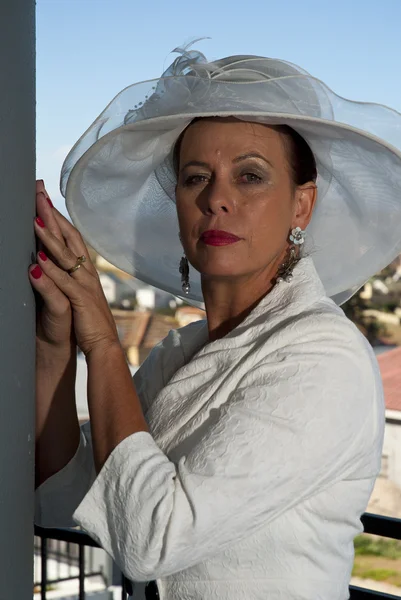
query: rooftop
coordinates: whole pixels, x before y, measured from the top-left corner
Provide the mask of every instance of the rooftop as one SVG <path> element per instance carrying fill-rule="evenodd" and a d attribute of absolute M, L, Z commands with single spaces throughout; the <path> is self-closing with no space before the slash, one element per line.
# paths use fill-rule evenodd
<path fill-rule="evenodd" d="M 384 389 L 386 409 L 389 410 L 401 411 L 401 346 L 379 355 L 377 358 L 381 373 Z"/>

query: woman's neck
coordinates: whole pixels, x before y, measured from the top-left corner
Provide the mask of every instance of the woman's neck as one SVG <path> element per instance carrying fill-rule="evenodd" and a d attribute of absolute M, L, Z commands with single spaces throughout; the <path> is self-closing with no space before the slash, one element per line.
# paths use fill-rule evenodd
<path fill-rule="evenodd" d="M 270 282 L 258 289 L 253 289 L 245 285 L 241 286 L 239 290 L 223 288 L 212 286 L 204 285 L 203 290 L 209 333 L 209 342 L 222 338 L 239 325 L 271 290 L 275 284 Z"/>

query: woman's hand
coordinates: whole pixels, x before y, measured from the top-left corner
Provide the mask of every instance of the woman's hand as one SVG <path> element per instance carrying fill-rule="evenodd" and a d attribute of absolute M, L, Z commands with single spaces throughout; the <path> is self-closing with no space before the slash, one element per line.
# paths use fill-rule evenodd
<path fill-rule="evenodd" d="M 44 189 L 39 191 L 37 202 L 37 215 L 34 225 L 36 234 L 44 247 L 44 251 L 38 251 L 37 264 L 31 265 L 29 272 L 32 286 L 42 296 L 47 313 L 43 327 L 44 337 L 49 341 L 57 344 L 64 343 L 68 335 L 69 317 L 72 313 L 73 329 L 77 344 L 86 356 L 96 347 L 106 347 L 111 344 L 119 343 L 116 327 L 101 286 L 97 272 L 89 257 L 88 251 L 80 233 L 59 211 L 49 205 Z M 70 274 L 66 271 L 75 266 L 79 256 L 84 256 L 86 260 L 77 270 Z"/>
<path fill-rule="evenodd" d="M 71 346 L 75 347 L 75 341 L 72 326 L 72 313 L 70 303 L 66 297 L 48 280 L 44 278 L 35 285 L 38 277 L 41 273 L 40 268 L 30 268 L 30 278 L 34 283 L 33 287 L 42 293 L 43 302 L 38 303 L 37 310 L 37 323 L 36 332 L 37 350 L 39 354 L 69 356 L 71 352 Z M 36 185 L 36 207 L 38 217 L 47 223 L 48 228 L 56 239 L 63 243 L 63 235 L 55 217 L 53 206 L 44 185 L 43 180 L 37 180 Z"/>

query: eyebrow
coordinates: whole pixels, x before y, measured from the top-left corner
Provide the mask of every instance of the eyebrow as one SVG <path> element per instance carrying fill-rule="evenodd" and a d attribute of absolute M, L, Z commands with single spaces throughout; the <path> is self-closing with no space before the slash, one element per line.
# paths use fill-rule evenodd
<path fill-rule="evenodd" d="M 259 153 L 252 152 L 252 153 L 243 154 L 232 160 L 233 164 L 243 161 L 247 159 L 254 158 L 261 159 L 273 168 L 273 166 L 271 162 Z M 191 166 L 195 166 L 202 167 L 207 169 L 211 167 L 209 164 L 205 162 L 193 160 L 186 163 L 180 170 L 181 171 Z"/>
<path fill-rule="evenodd" d="M 268 164 L 273 168 L 273 166 L 271 162 L 262 155 L 258 153 L 254 152 L 250 153 L 249 153 L 241 155 L 237 157 L 233 160 L 233 163 L 237 163 L 250 158 L 257 158 L 262 160 Z"/>
<path fill-rule="evenodd" d="M 186 163 L 180 170 L 181 171 L 190 166 L 196 166 L 203 167 L 208 169 L 209 167 L 208 163 L 207 163 L 200 161 L 193 160 Z"/>

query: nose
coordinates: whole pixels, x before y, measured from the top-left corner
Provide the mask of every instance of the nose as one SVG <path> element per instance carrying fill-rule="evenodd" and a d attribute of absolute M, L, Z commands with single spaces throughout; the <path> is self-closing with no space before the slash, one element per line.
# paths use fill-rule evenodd
<path fill-rule="evenodd" d="M 215 178 L 204 190 L 205 197 L 204 198 L 206 214 L 214 215 L 220 212 L 228 213 L 234 209 L 234 193 L 229 184 L 229 183 L 221 179 Z"/>

